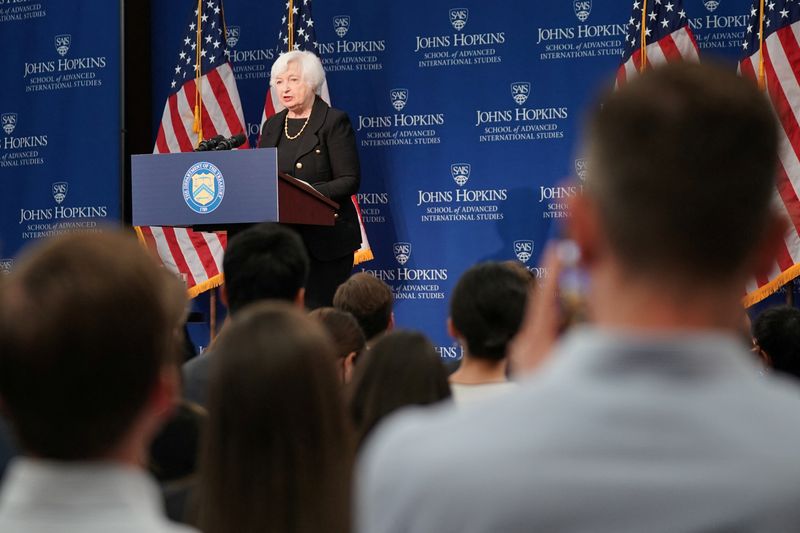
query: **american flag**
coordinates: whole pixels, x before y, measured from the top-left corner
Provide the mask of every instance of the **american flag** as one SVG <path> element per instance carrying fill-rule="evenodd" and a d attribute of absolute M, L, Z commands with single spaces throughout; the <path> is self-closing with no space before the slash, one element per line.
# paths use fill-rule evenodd
<path fill-rule="evenodd" d="M 800 208 L 797 190 L 800 185 L 800 82 L 797 77 L 800 70 L 800 8 L 797 0 L 765 0 L 763 18 L 761 11 L 762 0 L 754 0 L 749 12 L 749 20 L 745 30 L 745 40 L 742 45 L 744 57 L 739 64 L 740 74 L 758 81 L 766 89 L 781 124 L 779 139 L 779 157 L 777 184 L 773 199 L 773 206 L 790 221 L 784 243 L 775 260 L 772 270 L 768 273 L 758 276 L 748 284 L 745 305 L 752 305 L 773 293 L 800 274 Z"/>
<path fill-rule="evenodd" d="M 616 86 L 622 86 L 642 70 L 642 36 L 645 41 L 645 66 L 684 60 L 699 61 L 698 47 L 691 30 L 688 25 L 688 17 L 681 0 L 634 0 L 631 16 L 627 23 L 627 31 L 625 39 L 625 49 L 621 65 L 617 71 Z"/>
<path fill-rule="evenodd" d="M 280 53 L 286 52 L 290 50 L 318 52 L 318 45 L 316 38 L 315 23 L 312 16 L 312 0 L 290 0 L 285 3 L 286 13 L 282 16 L 276 49 Z M 360 249 L 355 252 L 354 263 L 358 264 L 373 259 L 373 255 L 369 244 L 357 198 L 354 194 L 351 199 L 357 212 L 362 242 Z M 261 131 L 268 118 L 285 109 L 270 86 L 267 91 L 261 119 Z M 331 106 L 331 100 L 326 79 L 321 89 L 320 96 L 327 104 Z"/>
<path fill-rule="evenodd" d="M 222 0 L 201 0 L 190 14 L 184 30 L 181 46 L 176 58 L 169 94 L 164 109 L 153 153 L 191 152 L 201 140 L 220 135 L 227 137 L 244 131 L 244 116 L 227 49 Z M 138 227 L 139 236 L 151 249 L 155 250 L 164 265 L 185 278 L 191 297 L 222 283 L 222 262 L 226 241 L 225 234 L 197 232 L 184 228 L 158 227 Z"/>

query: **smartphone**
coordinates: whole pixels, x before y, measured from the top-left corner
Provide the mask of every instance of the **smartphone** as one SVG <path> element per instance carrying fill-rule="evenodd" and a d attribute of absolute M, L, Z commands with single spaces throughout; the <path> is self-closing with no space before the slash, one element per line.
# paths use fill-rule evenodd
<path fill-rule="evenodd" d="M 580 265 L 581 254 L 580 249 L 574 241 L 567 239 L 562 239 L 557 245 L 557 252 L 561 266 L 558 283 L 558 299 L 561 317 L 560 328 L 562 333 L 576 324 L 584 323 L 589 320 L 588 303 L 588 294 L 590 286 L 590 279 L 588 273 Z"/>

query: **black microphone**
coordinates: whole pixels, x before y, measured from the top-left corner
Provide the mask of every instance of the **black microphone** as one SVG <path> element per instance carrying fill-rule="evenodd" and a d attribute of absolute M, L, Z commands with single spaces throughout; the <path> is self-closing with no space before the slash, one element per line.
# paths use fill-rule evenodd
<path fill-rule="evenodd" d="M 193 151 L 206 151 L 213 150 L 219 143 L 225 139 L 223 135 L 218 135 L 214 137 L 200 142 L 196 149 Z"/>
<path fill-rule="evenodd" d="M 233 136 L 220 142 L 216 145 L 215 150 L 230 150 L 237 147 L 241 145 L 246 141 L 246 136 L 242 133 Z"/>

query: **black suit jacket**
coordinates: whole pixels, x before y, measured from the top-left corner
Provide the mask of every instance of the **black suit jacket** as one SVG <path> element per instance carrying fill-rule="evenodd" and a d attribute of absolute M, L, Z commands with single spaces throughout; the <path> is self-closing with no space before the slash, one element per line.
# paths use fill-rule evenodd
<path fill-rule="evenodd" d="M 361 235 L 356 212 L 350 197 L 357 193 L 360 185 L 360 169 L 355 135 L 347 114 L 340 110 L 329 107 L 322 99 L 316 96 L 309 119 L 301 138 L 298 152 L 294 161 L 292 175 L 311 184 L 318 191 L 340 204 L 337 221 L 334 226 L 295 226 L 305 242 L 310 254 L 319 260 L 326 261 L 340 258 L 357 250 L 361 243 Z M 271 117 L 263 127 L 259 147 L 276 147 L 284 130 L 287 109 Z"/>

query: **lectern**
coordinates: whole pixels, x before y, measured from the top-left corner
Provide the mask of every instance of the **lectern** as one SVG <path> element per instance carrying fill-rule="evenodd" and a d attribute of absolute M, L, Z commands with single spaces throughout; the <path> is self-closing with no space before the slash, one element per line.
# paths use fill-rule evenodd
<path fill-rule="evenodd" d="M 317 191 L 309 184 L 277 171 L 277 151 L 274 147 L 258 149 L 134 155 L 131 159 L 132 171 L 132 222 L 134 226 L 165 226 L 192 227 L 209 231 L 226 229 L 229 225 L 273 221 L 293 224 L 334 225 L 339 205 Z"/>

